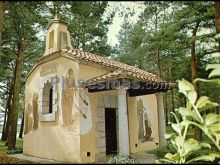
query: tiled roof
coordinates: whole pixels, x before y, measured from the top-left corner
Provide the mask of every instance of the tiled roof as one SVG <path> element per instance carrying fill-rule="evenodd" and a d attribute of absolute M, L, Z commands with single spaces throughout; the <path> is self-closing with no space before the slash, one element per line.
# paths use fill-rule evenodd
<path fill-rule="evenodd" d="M 125 79 L 135 80 L 139 81 L 137 80 L 144 82 L 149 82 L 149 79 L 144 79 L 146 78 L 142 77 L 138 74 L 133 73 L 128 71 L 129 72 L 125 72 L 122 70 L 118 70 L 105 74 L 95 77 L 92 78 L 85 81 L 84 84 L 86 86 L 92 85 L 96 83 L 108 81 L 114 80 Z M 165 81 L 161 81 L 156 83 L 162 83 L 169 86 L 166 87 L 170 88 L 175 87 L 175 84 L 174 83 L 170 83 Z"/>
<path fill-rule="evenodd" d="M 110 80 L 114 80 L 122 78 L 129 78 L 128 75 L 129 74 L 132 72 L 127 73 L 129 72 L 124 72 L 121 70 L 118 70 L 108 73 L 95 77 L 92 78 L 87 80 L 83 83 L 85 83 L 85 85 L 87 85 L 91 84 L 105 81 Z"/>
<path fill-rule="evenodd" d="M 107 74 L 102 75 L 95 78 L 90 79 L 90 81 L 103 80 L 112 79 L 116 77 L 118 78 L 126 75 L 128 77 L 132 77 L 132 78 L 141 80 L 147 82 L 145 81 L 150 81 L 158 83 L 167 83 L 171 86 L 169 87 L 174 87 L 175 85 L 176 84 L 165 81 L 161 79 L 156 75 L 143 70 L 127 64 L 111 59 L 107 58 L 109 57 L 100 56 L 77 49 L 63 49 L 60 51 L 54 52 L 45 56 L 41 57 L 39 60 L 46 58 L 46 57 L 58 52 L 64 52 L 69 56 L 73 57 L 80 61 L 84 61 L 96 64 L 101 65 L 105 67 L 113 68 L 115 70 L 114 71 Z"/>

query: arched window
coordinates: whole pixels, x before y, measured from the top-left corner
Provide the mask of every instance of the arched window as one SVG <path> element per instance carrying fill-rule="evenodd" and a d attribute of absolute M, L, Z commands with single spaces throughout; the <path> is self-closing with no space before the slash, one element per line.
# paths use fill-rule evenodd
<path fill-rule="evenodd" d="M 48 80 L 44 86 L 43 91 L 43 99 L 42 114 L 49 114 L 53 112 L 53 90 L 52 85 Z"/>
<path fill-rule="evenodd" d="M 64 49 L 66 49 L 68 47 L 67 34 L 66 32 L 61 31 L 60 34 L 61 38 L 61 42 L 60 45 L 61 43 L 61 48 Z"/>
<path fill-rule="evenodd" d="M 50 32 L 49 35 L 49 48 L 53 48 L 54 46 L 54 30 Z"/>
<path fill-rule="evenodd" d="M 52 76 L 43 77 L 40 82 L 39 100 L 39 110 L 40 114 L 39 115 L 39 119 L 41 122 L 50 121 L 56 121 L 56 112 L 58 111 L 57 98 L 58 94 L 57 89 L 57 85 L 55 81 L 57 80 L 57 76 L 51 75 Z"/>
<path fill-rule="evenodd" d="M 50 88 L 49 101 L 49 113 L 52 113 L 52 109 L 53 101 L 53 90 L 54 89 Z"/>

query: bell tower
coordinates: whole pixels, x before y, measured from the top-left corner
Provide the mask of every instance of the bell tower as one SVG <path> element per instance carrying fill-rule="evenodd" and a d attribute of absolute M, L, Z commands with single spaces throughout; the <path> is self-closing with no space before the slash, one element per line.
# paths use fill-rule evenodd
<path fill-rule="evenodd" d="M 50 53 L 52 53 L 59 50 L 64 49 L 73 49 L 72 44 L 71 46 L 70 34 L 67 28 L 68 23 L 66 21 L 60 20 L 60 15 L 58 11 L 55 14 L 55 16 L 53 20 L 52 18 L 46 28 L 47 30 L 46 42 L 46 46 L 44 56 Z"/>

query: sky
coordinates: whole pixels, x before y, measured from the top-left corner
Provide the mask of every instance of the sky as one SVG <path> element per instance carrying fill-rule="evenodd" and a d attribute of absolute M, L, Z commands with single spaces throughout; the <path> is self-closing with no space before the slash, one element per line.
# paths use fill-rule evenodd
<path fill-rule="evenodd" d="M 133 24 L 134 23 L 138 20 L 138 17 L 144 9 L 144 6 L 143 1 L 110 1 L 107 10 L 110 10 L 121 5 L 120 8 L 124 7 L 125 8 L 130 7 L 128 8 L 134 9 L 135 13 L 135 15 L 129 18 Z M 108 40 L 108 44 L 115 46 L 115 44 L 118 44 L 117 35 L 121 28 L 123 21 L 124 20 L 122 16 L 117 15 L 113 18 L 113 22 L 112 25 L 109 26 L 109 30 L 107 34 Z"/>

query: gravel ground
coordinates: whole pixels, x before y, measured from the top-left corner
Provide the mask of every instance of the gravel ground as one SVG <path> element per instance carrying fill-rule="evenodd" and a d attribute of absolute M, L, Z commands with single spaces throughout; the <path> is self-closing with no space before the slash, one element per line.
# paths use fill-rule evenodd
<path fill-rule="evenodd" d="M 0 164 L 33 164 L 33 162 L 26 160 L 21 159 L 12 157 L 9 155 L 0 153 Z"/>

